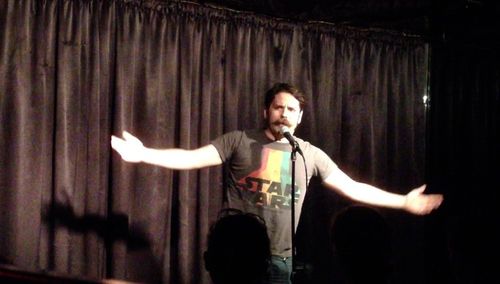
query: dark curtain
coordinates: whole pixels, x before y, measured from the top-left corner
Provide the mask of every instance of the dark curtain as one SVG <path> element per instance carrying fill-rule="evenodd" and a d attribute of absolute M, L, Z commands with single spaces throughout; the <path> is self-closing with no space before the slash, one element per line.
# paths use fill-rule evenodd
<path fill-rule="evenodd" d="M 499 174 L 500 148 L 500 56 L 498 38 L 484 38 L 480 40 L 467 40 L 472 34 L 463 35 L 461 30 L 456 33 L 462 36 L 443 42 L 436 42 L 433 47 L 431 80 L 432 96 L 429 135 L 429 182 L 446 194 L 447 200 L 438 218 L 443 225 L 433 236 L 432 246 L 427 249 L 431 260 L 427 265 L 430 283 L 487 283 L 498 274 L 497 264 L 490 260 L 500 255 L 499 234 L 500 224 L 497 219 L 500 214 Z"/>
<path fill-rule="evenodd" d="M 143 164 L 125 164 L 110 148 L 110 135 L 126 130 L 138 136 L 149 147 L 171 147 L 194 148 L 208 144 L 210 140 L 227 131 L 262 126 L 263 94 L 274 82 L 285 81 L 298 85 L 310 98 L 298 134 L 324 150 L 352 177 L 402 194 L 424 182 L 425 110 L 423 98 L 427 93 L 428 45 L 418 38 L 379 30 L 362 30 L 317 23 L 298 23 L 186 3 L 151 1 L 31 0 L 6 0 L 0 2 L 0 253 L 3 261 L 27 270 L 56 272 L 84 277 L 170 283 L 209 283 L 202 259 L 208 229 L 223 205 L 222 169 L 217 167 L 195 171 L 173 171 Z M 328 282 L 337 277 L 329 265 L 334 259 L 329 241 L 328 227 L 336 209 L 349 203 L 316 185 L 305 204 L 300 231 L 304 257 L 312 264 L 315 280 Z M 407 279 L 406 283 L 419 283 L 420 277 L 407 278 L 421 270 L 424 218 L 386 209 L 385 213 L 394 228 L 395 280 Z"/>

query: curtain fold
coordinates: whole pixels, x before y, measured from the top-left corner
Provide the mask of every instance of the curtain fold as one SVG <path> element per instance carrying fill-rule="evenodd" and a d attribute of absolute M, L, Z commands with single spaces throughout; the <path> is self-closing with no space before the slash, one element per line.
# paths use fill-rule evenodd
<path fill-rule="evenodd" d="M 57 35 L 56 60 L 56 85 L 54 139 L 54 194 L 51 201 L 54 207 L 63 206 L 70 207 L 76 218 L 95 215 L 105 217 L 107 213 L 107 197 L 109 158 L 109 138 L 111 99 L 109 95 L 113 77 L 114 15 L 110 5 L 105 2 L 87 1 L 64 1 L 59 4 L 58 11 L 59 23 L 56 30 Z M 101 276 L 105 268 L 105 252 L 99 228 L 89 228 L 83 234 L 76 228 L 60 226 L 56 219 L 53 244 L 69 249 L 54 250 L 54 267 L 56 271 L 68 272 L 78 275 Z"/>
<path fill-rule="evenodd" d="M 295 84 L 304 90 L 309 100 L 298 134 L 324 150 L 343 169 L 355 178 L 402 193 L 424 181 L 425 111 L 422 99 L 427 89 L 427 44 L 418 38 L 379 30 L 364 30 L 317 23 L 296 23 L 285 20 L 180 2 L 144 1 L 99 1 L 95 0 L 27 1 L 6 0 L 0 3 L 0 211 L 0 256 L 14 265 L 31 270 L 52 270 L 73 275 L 97 278 L 114 278 L 155 283 L 210 283 L 202 262 L 208 229 L 223 205 L 223 174 L 220 167 L 180 172 L 142 164 L 126 164 L 110 148 L 110 135 L 128 131 L 137 136 L 149 147 L 160 148 L 174 147 L 195 148 L 206 145 L 215 137 L 230 130 L 261 127 L 263 123 L 263 94 L 274 82 L 283 81 Z M 325 226 L 336 207 L 338 196 L 322 192 L 324 200 L 310 198 L 304 217 L 309 226 L 302 231 L 306 240 L 313 231 Z M 420 224 L 410 222 L 410 228 L 403 228 L 401 247 L 416 240 L 403 234 L 419 228 Z M 410 266 L 410 257 L 422 258 L 416 250 L 400 256 L 402 265 Z M 329 280 L 336 277 L 325 270 L 320 276 Z M 329 246 L 326 232 L 318 244 Z"/>
<path fill-rule="evenodd" d="M 1 88 L 0 103 L 1 120 L 0 127 L 0 188 L 1 227 L 0 240 L 1 254 L 5 260 L 23 267 L 35 268 L 40 263 L 48 263 L 47 256 L 39 251 L 47 248 L 47 239 L 37 237 L 46 234 L 49 230 L 42 220 L 44 211 L 42 205 L 51 199 L 53 184 L 53 159 L 54 108 L 56 70 L 55 59 L 57 12 L 57 4 L 51 1 L 26 2 L 14 1 L 2 1 L 0 9 L 2 28 L 0 35 L 0 84 Z"/>

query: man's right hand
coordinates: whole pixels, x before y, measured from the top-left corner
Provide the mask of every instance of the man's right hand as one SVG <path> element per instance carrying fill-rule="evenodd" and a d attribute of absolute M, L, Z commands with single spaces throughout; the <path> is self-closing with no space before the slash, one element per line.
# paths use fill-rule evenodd
<path fill-rule="evenodd" d="M 123 139 L 116 136 L 112 135 L 111 140 L 111 147 L 115 150 L 121 155 L 122 159 L 128 162 L 133 162 L 135 163 L 143 161 L 145 148 L 142 142 L 137 138 L 131 134 L 123 130 Z"/>

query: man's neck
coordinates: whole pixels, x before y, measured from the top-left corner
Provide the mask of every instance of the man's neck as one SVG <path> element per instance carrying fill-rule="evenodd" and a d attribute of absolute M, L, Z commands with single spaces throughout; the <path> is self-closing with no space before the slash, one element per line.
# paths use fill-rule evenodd
<path fill-rule="evenodd" d="M 271 140 L 276 141 L 274 142 L 284 143 L 288 143 L 288 142 L 284 136 L 278 133 L 274 134 L 269 128 L 267 128 L 264 130 L 266 137 L 267 137 Z"/>

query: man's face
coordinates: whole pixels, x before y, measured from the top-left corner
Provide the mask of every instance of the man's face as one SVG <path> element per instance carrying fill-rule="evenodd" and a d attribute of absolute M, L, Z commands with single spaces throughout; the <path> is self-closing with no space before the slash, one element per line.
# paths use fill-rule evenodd
<path fill-rule="evenodd" d="M 285 92 L 279 92 L 275 97 L 268 109 L 264 111 L 264 117 L 267 121 L 268 125 L 268 128 L 274 136 L 277 138 L 281 137 L 280 130 L 281 126 L 285 125 L 289 128 L 292 135 L 298 125 L 301 121 L 302 116 L 302 112 L 299 101 L 289 93 Z"/>

